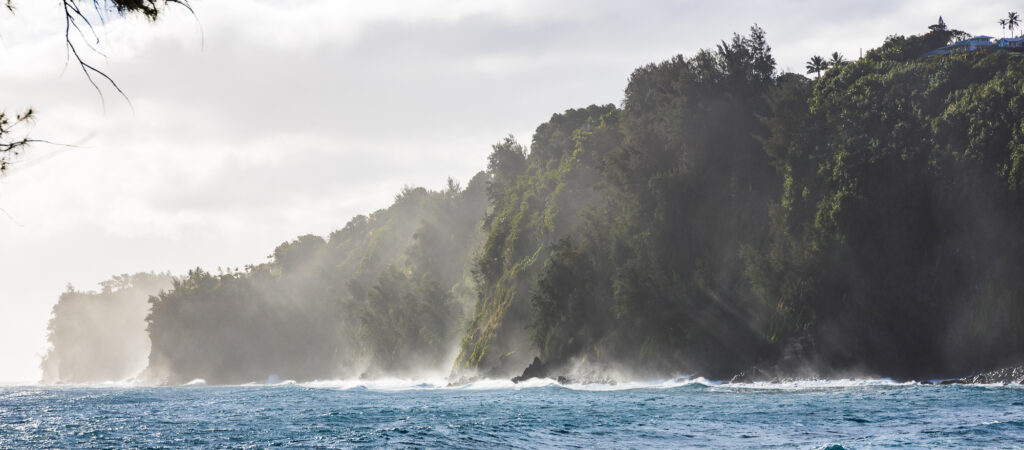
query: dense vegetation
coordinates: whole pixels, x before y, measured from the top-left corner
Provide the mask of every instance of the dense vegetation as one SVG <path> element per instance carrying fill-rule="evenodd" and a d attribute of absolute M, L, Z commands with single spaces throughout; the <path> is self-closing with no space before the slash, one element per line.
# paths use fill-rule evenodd
<path fill-rule="evenodd" d="M 714 371 L 730 362 L 748 360 L 758 349 L 762 305 L 745 283 L 740 251 L 745 244 L 760 243 L 767 234 L 767 207 L 779 185 L 758 140 L 765 127 L 760 118 L 768 111 L 765 94 L 774 83 L 774 60 L 759 28 L 748 37 L 737 36 L 713 50 L 640 68 L 631 76 L 623 108 L 593 107 L 557 116 L 537 130 L 527 172 L 496 206 L 489 220 L 490 236 L 480 261 L 481 296 L 477 316 L 500 319 L 495 327 L 511 335 L 529 325 L 531 342 L 545 361 L 560 363 L 578 356 L 594 363 L 614 363 L 637 370 L 673 371 L 691 367 Z M 487 355 L 526 350 L 472 329 L 459 362 L 507 371 Z M 506 295 L 511 306 L 501 309 L 498 293 Z M 534 355 L 529 353 L 518 358 L 519 368 Z"/>
<path fill-rule="evenodd" d="M 538 356 L 554 371 L 610 370 L 635 376 L 693 373 L 719 378 L 756 366 L 767 373 L 833 375 L 855 372 L 901 377 L 958 375 L 1017 361 L 1024 355 L 1024 57 L 999 50 L 921 59 L 920 55 L 963 33 L 935 26 L 922 36 L 894 36 L 859 60 L 846 62 L 837 53 L 816 80 L 777 71 L 763 31 L 758 28 L 688 58 L 680 56 L 636 69 L 630 78 L 622 105 L 597 105 L 556 114 L 536 129 L 529 150 L 510 136 L 494 146 L 486 169 L 461 190 L 453 184 L 442 193 L 407 188 L 389 209 L 355 219 L 327 240 L 309 235 L 277 247 L 269 263 L 216 275 L 197 269 L 152 301 L 150 376 L 175 383 L 201 377 L 213 382 L 416 374 L 425 369 L 445 370 L 454 357 L 454 376 L 512 376 Z"/>
<path fill-rule="evenodd" d="M 152 299 L 152 310 L 147 320 L 153 344 L 147 378 L 175 383 L 201 378 L 213 383 L 233 383 L 273 379 L 322 379 L 336 377 L 402 375 L 448 369 L 450 351 L 458 337 L 460 321 L 473 293 L 464 263 L 480 237 L 479 220 L 486 208 L 485 177 L 482 173 L 471 180 L 465 190 L 450 180 L 446 190 L 436 193 L 420 188 L 403 190 L 392 206 L 368 216 L 358 216 L 326 240 L 310 234 L 276 247 L 268 263 L 214 275 L 197 268 L 174 284 L 174 289 Z"/>
<path fill-rule="evenodd" d="M 1024 57 L 1006 52 L 982 52 L 955 57 L 913 58 L 920 47 L 945 40 L 944 29 L 920 37 L 892 39 L 857 62 L 830 72 L 812 86 L 798 81 L 779 87 L 790 93 L 773 98 L 774 112 L 765 149 L 783 178 L 784 191 L 773 212 L 771 244 L 757 252 L 750 280 L 779 310 L 765 337 L 772 343 L 804 335 L 814 347 L 808 351 L 828 367 L 866 366 L 869 370 L 899 376 L 954 374 L 1020 359 L 1024 350 L 1024 286 L 1022 175 L 1024 147 Z"/>
<path fill-rule="evenodd" d="M 643 373 L 695 372 L 722 378 L 756 364 L 779 373 L 837 374 L 847 370 L 903 377 L 951 375 L 1018 360 L 1024 352 L 1024 240 L 1021 189 L 1024 184 L 1024 58 L 1001 51 L 922 59 L 920 54 L 943 45 L 960 32 L 935 26 L 927 35 L 891 38 L 857 62 L 835 64 L 815 82 L 794 74 L 777 74 L 761 29 L 690 57 L 639 68 L 631 77 L 622 109 L 592 107 L 557 116 L 539 128 L 522 175 L 497 199 L 487 224 L 490 234 L 478 265 L 481 297 L 459 364 L 509 374 L 504 361 L 527 348 L 515 335 L 528 328 L 531 345 L 550 366 L 579 363 Z M 513 357 L 520 369 L 533 356 Z"/>
<path fill-rule="evenodd" d="M 48 329 L 49 349 L 41 364 L 43 382 L 91 383 L 123 380 L 133 377 L 146 367 L 151 343 L 145 331 L 145 318 L 149 309 L 147 301 L 149 297 L 171 287 L 172 277 L 168 274 L 139 273 L 132 275 L 119 275 L 101 283 L 101 292 L 79 292 L 69 285 L 54 307 Z"/>

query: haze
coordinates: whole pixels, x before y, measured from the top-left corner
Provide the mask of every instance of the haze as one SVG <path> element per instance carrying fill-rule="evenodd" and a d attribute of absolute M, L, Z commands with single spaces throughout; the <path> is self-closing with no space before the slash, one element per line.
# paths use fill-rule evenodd
<path fill-rule="evenodd" d="M 16 16 L 0 12 L 0 94 L 4 108 L 36 107 L 40 115 L 33 136 L 80 147 L 35 146 L 0 182 L 0 307 L 0 382 L 37 381 L 50 311 L 68 282 L 85 291 L 114 274 L 159 271 L 181 274 L 198 265 L 210 270 L 262 262 L 277 244 L 308 232 L 327 236 L 354 216 L 387 206 L 405 184 L 441 190 L 448 175 L 464 183 L 485 165 L 491 145 L 510 132 L 525 141 L 552 112 L 597 103 L 620 103 L 625 78 L 635 67 L 680 53 L 690 54 L 756 22 L 767 31 L 781 70 L 801 71 L 808 56 L 838 51 L 852 59 L 890 34 L 919 32 L 942 15 L 950 25 L 976 33 L 999 34 L 995 19 L 1016 6 L 1011 2 L 964 3 L 951 1 L 798 3 L 792 1 L 750 3 L 566 1 L 555 6 L 539 1 L 439 1 L 350 3 L 324 0 L 195 1 L 198 22 L 183 11 L 174 11 L 154 26 L 140 20 L 114 21 L 102 29 L 104 57 L 89 56 L 127 91 L 135 110 L 108 88 L 103 102 L 73 64 L 65 69 L 62 14 L 54 2 L 20 1 Z"/>

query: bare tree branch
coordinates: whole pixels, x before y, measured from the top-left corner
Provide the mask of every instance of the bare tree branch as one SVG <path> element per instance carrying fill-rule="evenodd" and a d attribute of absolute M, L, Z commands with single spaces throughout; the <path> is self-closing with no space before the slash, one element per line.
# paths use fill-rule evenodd
<path fill-rule="evenodd" d="M 35 141 L 22 134 L 22 136 L 14 139 L 8 137 L 20 127 L 30 125 L 34 120 L 34 110 L 28 109 L 23 113 L 16 115 L 13 121 L 5 111 L 0 111 L 0 173 L 5 172 L 10 164 L 13 158 L 19 154 L 21 150 Z"/>
<path fill-rule="evenodd" d="M 72 39 L 71 32 L 72 27 L 76 28 L 81 33 L 77 20 L 82 19 L 95 34 L 91 23 L 78 7 L 75 0 L 63 0 L 65 15 L 65 38 L 66 48 L 69 54 L 74 56 L 87 79 L 99 95 L 104 108 L 105 108 L 105 100 L 102 91 L 91 75 L 95 74 L 108 81 L 111 85 L 126 101 L 129 105 L 134 110 L 130 100 L 126 94 L 116 82 L 105 73 L 84 61 L 80 55 Z"/>
<path fill-rule="evenodd" d="M 80 4 L 89 0 L 62 0 L 65 23 L 64 35 L 67 61 L 73 56 L 88 81 L 100 96 L 101 103 L 105 109 L 105 99 L 98 80 L 104 80 L 120 94 L 134 111 L 134 106 L 124 90 L 112 78 L 85 59 L 76 44 L 76 36 L 94 53 L 106 58 L 105 54 L 97 48 L 101 40 L 93 22 L 98 18 L 100 25 L 105 25 L 107 14 L 114 13 L 123 16 L 134 14 L 140 14 L 152 21 L 156 20 L 167 6 L 173 4 L 183 7 L 198 19 L 188 0 L 91 0 L 91 6 L 96 14 L 92 20 Z M 30 108 L 23 113 L 12 117 L 0 109 L 0 174 L 5 171 L 22 150 L 34 143 L 42 143 L 72 147 L 73 145 L 59 144 L 46 140 L 29 138 L 24 130 L 34 119 L 34 111 Z M 1 4 L 10 12 L 15 12 L 14 0 L 0 0 Z"/>

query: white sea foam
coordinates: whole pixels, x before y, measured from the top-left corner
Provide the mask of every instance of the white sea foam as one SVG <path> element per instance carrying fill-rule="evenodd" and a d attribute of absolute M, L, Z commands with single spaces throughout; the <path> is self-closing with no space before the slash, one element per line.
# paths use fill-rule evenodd
<path fill-rule="evenodd" d="M 722 382 L 708 380 L 702 377 L 695 378 L 679 378 L 659 380 L 641 381 L 633 381 L 621 382 L 613 384 L 599 383 L 573 383 L 561 385 L 564 387 L 573 390 L 594 391 L 612 391 L 642 389 L 663 389 L 674 388 L 691 385 L 716 386 Z"/>
<path fill-rule="evenodd" d="M 914 381 L 904 382 L 898 382 L 888 378 L 878 378 L 876 379 L 833 379 L 811 380 L 799 380 L 780 382 L 762 382 L 746 383 L 724 384 L 719 385 L 720 388 L 743 389 L 763 389 L 786 390 L 823 389 L 867 387 L 876 386 L 915 386 L 920 384 Z"/>
<path fill-rule="evenodd" d="M 1012 383 L 1007 384 L 999 383 L 975 383 L 971 384 L 958 384 L 954 386 L 968 387 L 989 388 L 1003 388 L 1024 389 L 1024 384 Z"/>
<path fill-rule="evenodd" d="M 298 384 L 305 387 L 345 390 L 352 389 L 360 389 L 389 391 L 435 389 L 446 387 L 448 383 L 444 378 L 416 379 L 390 378 L 382 378 L 370 380 L 350 379 L 321 380 L 299 383 Z"/>
<path fill-rule="evenodd" d="M 122 380 L 110 380 L 99 382 L 47 383 L 32 382 L 11 384 L 4 384 L 0 383 L 0 387 L 36 387 L 59 388 L 123 388 L 151 386 L 134 377 L 130 377 Z"/>
<path fill-rule="evenodd" d="M 800 380 L 780 382 L 728 383 L 717 380 L 708 380 L 702 377 L 685 377 L 639 381 L 624 381 L 612 383 L 574 383 L 560 384 L 557 380 L 549 378 L 535 378 L 516 383 L 508 379 L 478 379 L 467 383 L 453 384 L 445 377 L 437 376 L 428 378 L 383 378 L 366 380 L 356 379 L 335 379 L 300 382 L 293 380 L 268 380 L 264 382 L 251 382 L 235 386 L 256 387 L 295 386 L 317 389 L 387 391 L 428 390 L 515 390 L 553 387 L 581 391 L 617 391 L 643 389 L 667 389 L 688 386 L 703 386 L 718 391 L 767 390 L 787 390 L 792 391 L 830 389 L 844 389 L 866 387 L 903 387 L 924 386 L 917 382 L 898 382 L 887 378 Z M 133 377 L 123 380 L 98 383 L 77 383 L 48 385 L 52 387 L 98 387 L 121 388 L 154 386 Z M 1024 385 L 995 383 L 991 384 L 970 384 L 953 386 L 995 389 L 1000 388 L 1024 389 Z M 204 378 L 195 378 L 182 386 L 204 386 L 208 384 Z M 7 386 L 41 386 L 31 382 Z"/>
<path fill-rule="evenodd" d="M 694 384 L 713 386 L 720 384 L 703 378 L 621 382 L 613 384 L 597 383 L 580 383 L 560 384 L 555 379 L 545 378 L 535 378 L 516 383 L 508 379 L 479 379 L 463 384 L 450 384 L 445 378 L 423 379 L 409 379 L 388 378 L 371 380 L 322 380 L 298 383 L 301 387 L 344 390 L 358 389 L 389 391 L 443 389 L 460 390 L 501 390 L 508 389 L 517 390 L 558 386 L 566 389 L 586 391 L 606 391 L 640 389 L 658 389 L 671 388 Z"/>
<path fill-rule="evenodd" d="M 576 383 L 560 384 L 555 379 L 545 378 L 535 378 L 516 383 L 506 379 L 479 379 L 463 384 L 451 384 L 443 378 L 421 379 L 405 379 L 391 378 L 371 380 L 321 380 L 296 384 L 310 388 L 346 390 L 359 389 L 378 391 L 428 390 L 435 389 L 468 390 L 516 390 L 551 387 L 555 386 L 566 389 L 582 391 L 615 391 L 645 389 L 667 389 L 688 386 L 703 386 L 723 391 L 752 389 L 767 390 L 799 390 L 836 389 L 883 386 L 902 387 L 919 386 L 918 382 L 897 382 L 888 378 L 873 379 L 798 380 L 774 383 L 770 382 L 740 383 L 730 384 L 698 377 L 693 378 L 686 377 L 681 378 L 641 381 L 629 381 L 612 383 Z"/>
<path fill-rule="evenodd" d="M 123 380 L 113 381 L 106 381 L 102 383 L 103 386 L 118 387 L 131 387 L 144 385 L 136 377 L 132 377 Z"/>

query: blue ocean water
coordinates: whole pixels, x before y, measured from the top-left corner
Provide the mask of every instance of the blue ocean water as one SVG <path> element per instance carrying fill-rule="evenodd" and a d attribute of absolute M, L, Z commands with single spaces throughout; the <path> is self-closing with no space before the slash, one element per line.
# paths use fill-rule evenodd
<path fill-rule="evenodd" d="M 809 382 L 775 385 L 729 386 L 703 382 L 669 382 L 565 387 L 535 379 L 524 387 L 493 380 L 450 389 L 427 383 L 362 383 L 356 382 L 231 386 L 134 387 L 126 386 L 82 387 L 0 386 L 0 447 L 210 447 L 275 446 L 296 447 L 413 446 L 482 448 L 505 447 L 543 448 L 554 447 L 803 447 L 807 448 L 893 446 L 938 447 L 1000 447 L 1024 445 L 1024 389 L 1019 386 L 926 386 L 877 381 Z"/>

